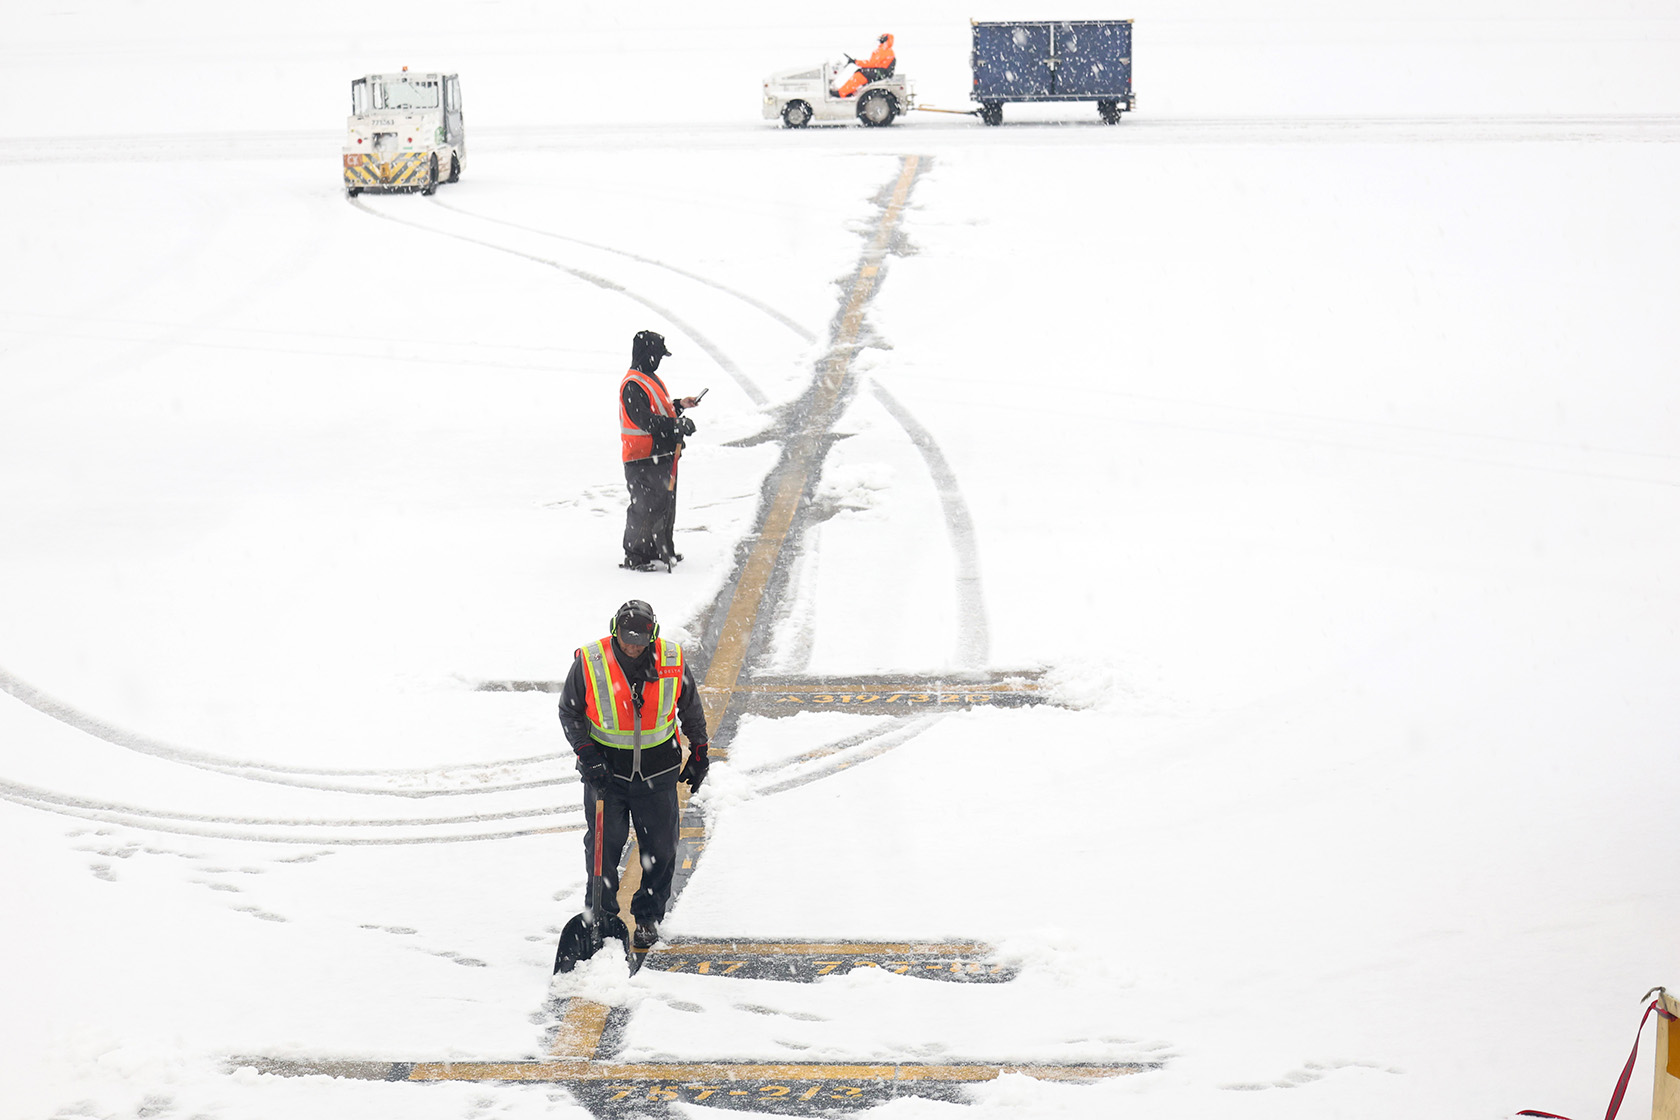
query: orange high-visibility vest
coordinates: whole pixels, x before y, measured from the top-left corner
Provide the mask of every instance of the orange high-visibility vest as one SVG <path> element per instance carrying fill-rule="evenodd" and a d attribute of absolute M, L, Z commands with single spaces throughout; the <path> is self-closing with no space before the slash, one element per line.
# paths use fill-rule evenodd
<path fill-rule="evenodd" d="M 683 655 L 679 643 L 655 637 L 653 644 L 658 676 L 657 689 L 644 684 L 640 719 L 633 701 L 630 682 L 610 648 L 612 640 L 609 636 L 581 648 L 586 680 L 585 710 L 592 740 L 602 746 L 636 751 L 633 770 L 640 772 L 640 752 L 644 746 L 657 746 L 677 733 L 677 707 L 683 680 Z"/>
<path fill-rule="evenodd" d="M 676 417 L 675 405 L 662 385 L 651 377 L 632 368 L 626 374 L 619 388 L 618 406 L 621 424 L 622 461 L 627 462 L 653 457 L 653 435 L 634 425 L 624 405 L 623 396 L 625 384 L 634 381 L 646 392 L 652 411 L 656 414 L 672 418 Z"/>

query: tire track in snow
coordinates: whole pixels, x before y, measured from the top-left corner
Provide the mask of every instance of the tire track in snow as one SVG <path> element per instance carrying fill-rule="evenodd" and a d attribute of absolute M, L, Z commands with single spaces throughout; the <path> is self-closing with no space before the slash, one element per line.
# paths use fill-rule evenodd
<path fill-rule="evenodd" d="M 467 210 L 440 200 L 434 195 L 430 200 L 434 205 L 466 217 L 584 246 L 592 249 L 625 257 L 631 260 L 659 268 L 717 290 L 741 301 L 771 317 L 808 343 L 815 343 L 817 335 L 775 308 L 742 291 L 662 261 L 608 246 Z"/>
<path fill-rule="evenodd" d="M 128 827 L 176 835 L 266 843 L 306 845 L 323 848 L 346 846 L 382 846 L 491 841 L 584 830 L 582 823 L 489 832 L 384 836 L 308 835 L 235 831 L 225 827 L 199 827 L 201 822 L 208 825 L 249 823 L 254 828 L 283 826 L 301 828 L 330 826 L 317 821 L 198 817 L 63 797 L 0 781 L 0 799 L 27 807 L 112 826 Z"/>
<path fill-rule="evenodd" d="M 172 745 L 110 724 L 64 703 L 0 667 L 0 689 L 35 710 L 63 724 L 124 749 L 200 769 L 258 781 L 322 791 L 412 798 L 509 792 L 577 781 L 575 774 L 488 785 L 483 777 L 504 770 L 558 764 L 563 758 L 557 753 L 486 763 L 446 764 L 432 767 L 404 769 L 332 769 L 297 767 L 225 758 Z M 401 788 L 393 783 L 404 782 L 457 781 L 464 784 L 423 788 Z M 382 788 L 370 782 L 357 784 L 334 780 L 359 777 L 391 783 Z"/>
<path fill-rule="evenodd" d="M 938 492 L 957 566 L 956 579 L 959 613 L 963 621 L 957 628 L 955 657 L 962 669 L 979 670 L 989 661 L 989 627 L 982 592 L 977 542 L 972 519 L 954 473 L 930 433 L 877 380 L 872 383 L 875 397 L 904 430 L 921 454 Z"/>
<path fill-rule="evenodd" d="M 771 769 L 785 769 L 804 763 L 826 758 L 833 760 L 796 776 L 756 788 L 755 796 L 768 797 L 804 786 L 839 773 L 859 763 L 881 756 L 919 736 L 945 717 L 945 713 L 933 713 L 905 722 L 895 720 L 891 726 L 878 729 L 807 752 Z"/>
<path fill-rule="evenodd" d="M 367 214 L 398 224 L 488 248 L 552 268 L 607 291 L 622 295 L 641 304 L 664 318 L 686 337 L 691 340 L 731 377 L 754 404 L 762 408 L 769 400 L 763 392 L 727 354 L 701 332 L 662 305 L 612 280 L 537 254 L 383 212 L 360 198 L 348 198 L 348 203 Z"/>
<path fill-rule="evenodd" d="M 23 803 L 38 803 L 72 809 L 130 817 L 180 821 L 205 824 L 233 824 L 268 827 L 367 828 L 407 828 L 452 825 L 483 824 L 494 821 L 549 817 L 570 813 L 581 815 L 581 809 L 537 808 L 444 817 L 410 818 L 308 818 L 243 816 L 235 814 L 192 814 L 89 799 L 0 779 L 0 797 Z"/>

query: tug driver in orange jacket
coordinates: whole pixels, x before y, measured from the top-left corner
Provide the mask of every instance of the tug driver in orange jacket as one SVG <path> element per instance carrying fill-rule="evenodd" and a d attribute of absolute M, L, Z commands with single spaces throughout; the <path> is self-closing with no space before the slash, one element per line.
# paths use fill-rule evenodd
<path fill-rule="evenodd" d="M 871 55 L 861 61 L 846 55 L 846 60 L 857 68 L 850 78 L 838 89 L 834 91 L 835 96 L 845 98 L 853 96 L 866 84 L 891 77 L 895 68 L 896 60 L 893 48 L 894 38 L 891 33 L 884 33 L 879 37 L 877 46 Z"/>

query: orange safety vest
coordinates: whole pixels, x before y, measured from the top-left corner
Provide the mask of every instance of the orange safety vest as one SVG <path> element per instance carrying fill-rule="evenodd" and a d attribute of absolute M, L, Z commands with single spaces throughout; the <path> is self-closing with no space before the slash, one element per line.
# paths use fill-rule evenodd
<path fill-rule="evenodd" d="M 653 413 L 675 419 L 677 414 L 674 403 L 665 389 L 657 380 L 632 368 L 626 374 L 619 387 L 618 406 L 621 424 L 622 461 L 627 462 L 650 458 L 654 456 L 652 434 L 635 426 L 628 415 L 623 398 L 625 384 L 633 381 L 645 391 Z"/>
<path fill-rule="evenodd" d="M 640 773 L 640 753 L 644 746 L 657 746 L 677 734 L 677 704 L 681 694 L 684 668 L 680 644 L 660 638 L 654 638 L 654 658 L 658 673 L 657 694 L 645 684 L 639 720 L 629 681 L 612 650 L 610 637 L 585 645 L 580 651 L 585 672 L 585 713 L 591 725 L 590 738 L 601 746 L 635 751 L 633 772 Z"/>

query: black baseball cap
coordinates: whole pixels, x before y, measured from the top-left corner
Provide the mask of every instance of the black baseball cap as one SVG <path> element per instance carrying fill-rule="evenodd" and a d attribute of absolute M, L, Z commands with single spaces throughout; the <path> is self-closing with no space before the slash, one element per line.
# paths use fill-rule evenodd
<path fill-rule="evenodd" d="M 657 619 L 652 607 L 644 601 L 632 600 L 622 605 L 614 616 L 614 633 L 623 643 L 631 645 L 646 645 L 651 642 L 657 630 Z"/>

